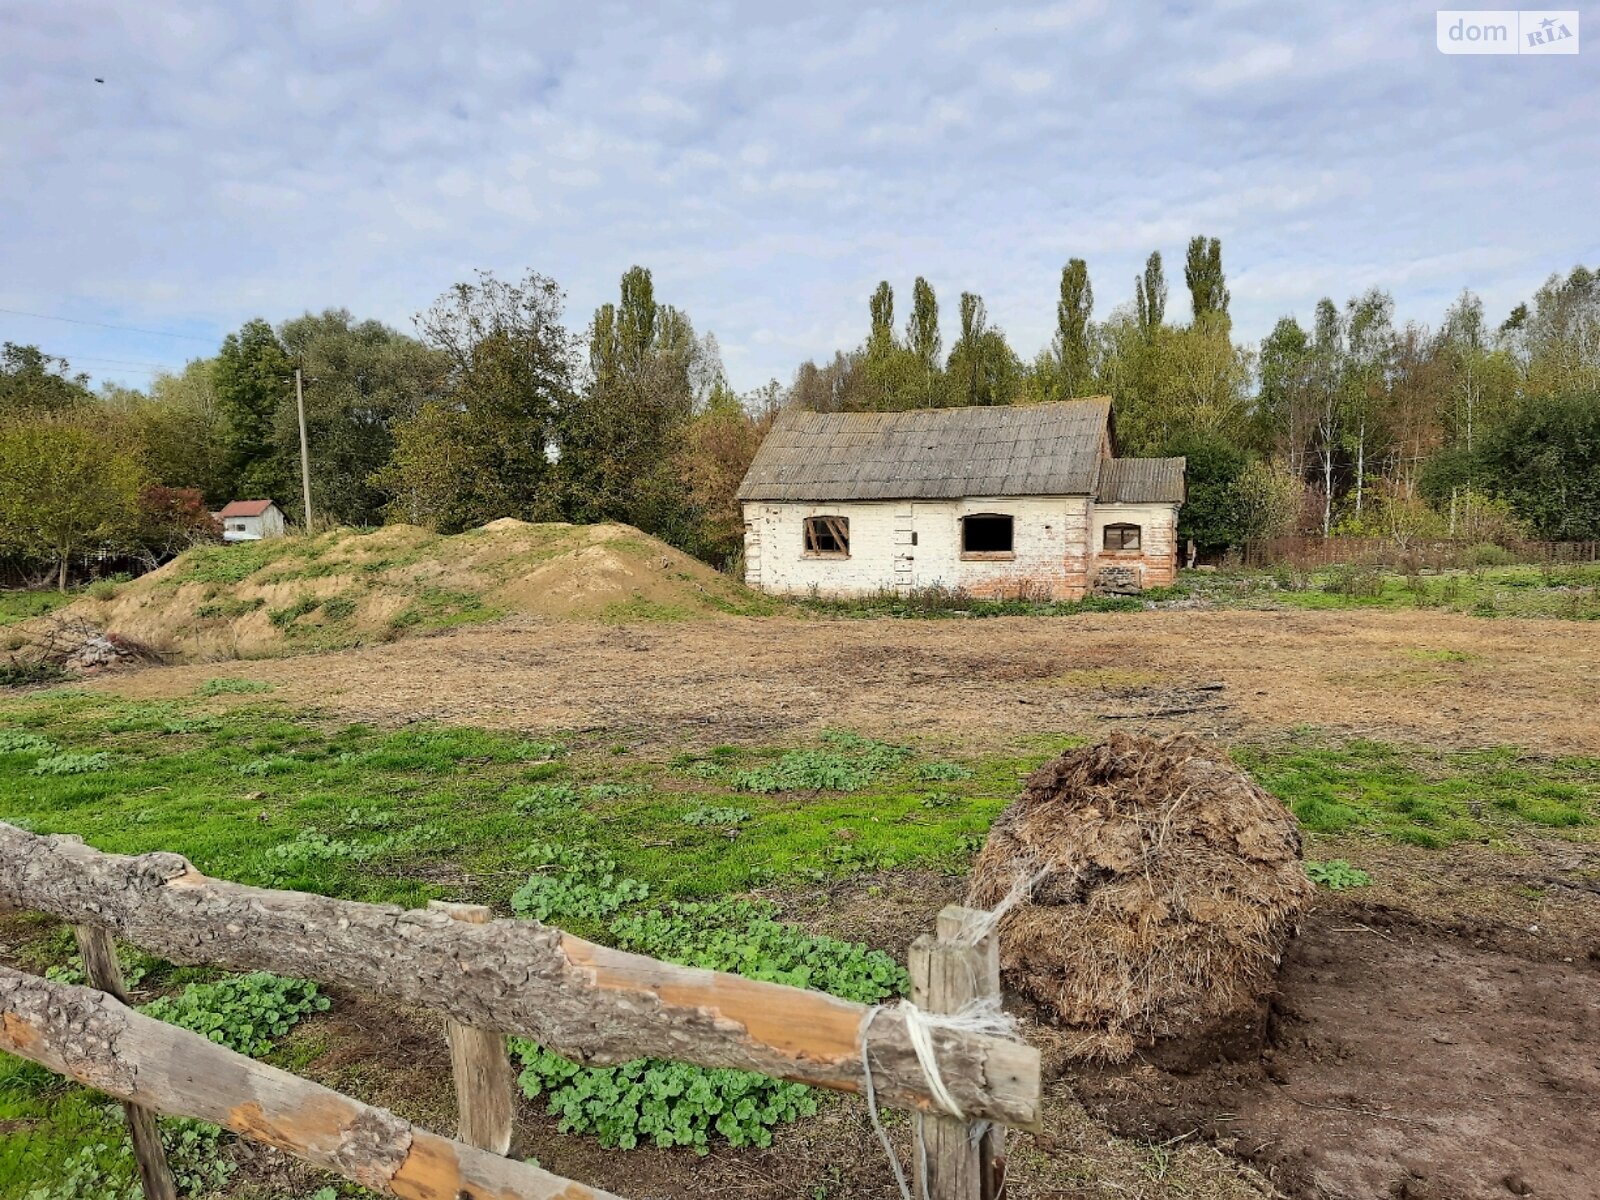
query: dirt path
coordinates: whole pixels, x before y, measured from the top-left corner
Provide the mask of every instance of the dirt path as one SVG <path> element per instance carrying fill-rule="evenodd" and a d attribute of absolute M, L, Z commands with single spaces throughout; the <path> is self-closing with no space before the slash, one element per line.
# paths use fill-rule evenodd
<path fill-rule="evenodd" d="M 752 618 L 623 625 L 528 619 L 320 656 L 155 669 L 107 680 L 104 686 L 133 697 L 189 694 L 202 680 L 222 674 L 274 681 L 279 698 L 363 721 L 430 719 L 514 728 L 602 729 L 664 744 L 782 740 L 832 725 L 966 743 L 1045 732 L 1082 732 L 1147 725 L 1191 728 L 1226 736 L 1263 736 L 1307 723 L 1372 737 L 1447 745 L 1514 744 L 1551 753 L 1600 754 L 1600 629 L 1578 622 L 1486 619 L 1430 612 L 1283 612 L 1219 611 L 939 621 Z"/>

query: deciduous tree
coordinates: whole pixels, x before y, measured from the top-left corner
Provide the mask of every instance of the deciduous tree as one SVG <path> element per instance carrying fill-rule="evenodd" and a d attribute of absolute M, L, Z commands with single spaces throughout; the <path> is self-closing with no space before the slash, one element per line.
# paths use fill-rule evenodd
<path fill-rule="evenodd" d="M 136 455 L 112 436 L 99 419 L 77 415 L 47 413 L 14 418 L 0 425 L 0 545 L 9 553 L 54 564 L 59 589 L 65 592 L 72 557 L 94 548 L 125 549 L 139 524 L 139 495 L 145 476 Z"/>
<path fill-rule="evenodd" d="M 527 520 L 549 519 L 558 512 L 550 450 L 555 440 L 557 414 L 571 402 L 574 346 L 561 321 L 563 296 L 555 281 L 531 271 L 517 284 L 499 280 L 490 272 L 479 272 L 475 281 L 456 284 L 416 320 L 426 342 L 447 358 L 443 395 L 423 403 L 415 415 L 395 425 L 392 461 L 374 477 L 374 485 L 389 494 L 389 515 L 453 533 L 506 515 Z"/>

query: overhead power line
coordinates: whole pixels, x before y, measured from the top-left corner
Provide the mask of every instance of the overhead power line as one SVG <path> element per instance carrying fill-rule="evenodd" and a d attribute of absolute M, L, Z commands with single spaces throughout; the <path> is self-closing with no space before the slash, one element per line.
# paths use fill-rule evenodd
<path fill-rule="evenodd" d="M 214 345 L 217 339 L 169 331 L 155 330 L 89 320 L 70 318 L 7 308 L 0 308 L 0 313 L 54 321 L 71 324 L 139 333 L 154 336 L 160 336 L 201 342 Z"/>

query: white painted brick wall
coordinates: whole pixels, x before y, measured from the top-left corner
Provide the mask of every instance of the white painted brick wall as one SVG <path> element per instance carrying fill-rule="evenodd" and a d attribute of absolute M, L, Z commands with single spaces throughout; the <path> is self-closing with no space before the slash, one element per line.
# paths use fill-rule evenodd
<path fill-rule="evenodd" d="M 843 596 L 938 585 L 981 595 L 1013 596 L 1024 589 L 1066 599 L 1084 593 L 1089 555 L 1089 501 L 1082 497 L 1008 497 L 931 501 L 883 501 L 818 504 L 751 502 L 745 503 L 747 583 L 771 593 Z M 960 554 L 960 519 L 979 513 L 1008 514 L 1014 518 L 1014 556 L 1004 561 L 963 559 Z M 850 555 L 847 559 L 807 556 L 804 551 L 804 519 L 822 515 L 848 517 L 850 524 Z"/>
<path fill-rule="evenodd" d="M 1179 506 L 1168 504 L 1107 504 L 1095 504 L 1092 512 L 1090 545 L 1098 563 L 1135 562 L 1140 565 L 1143 587 L 1162 586 L 1174 582 L 1176 566 L 1176 529 Z M 1141 550 L 1137 552 L 1108 552 L 1103 550 L 1105 526 L 1121 523 L 1135 524 L 1141 526 Z"/>

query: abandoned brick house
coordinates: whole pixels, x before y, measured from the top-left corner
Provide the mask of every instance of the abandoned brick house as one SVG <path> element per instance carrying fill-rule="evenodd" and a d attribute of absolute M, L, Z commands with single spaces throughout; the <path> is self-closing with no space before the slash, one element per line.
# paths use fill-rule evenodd
<path fill-rule="evenodd" d="M 954 408 L 890 413 L 820 413 L 788 410 L 779 416 L 756 455 L 739 491 L 744 516 L 746 576 L 749 585 L 771 593 L 847 596 L 939 586 L 977 596 L 1074 599 L 1091 590 L 1129 592 L 1173 582 L 1176 569 L 1178 510 L 1185 498 L 1184 459 L 1116 459 L 1109 400 L 1103 397 L 1027 406 Z"/>

